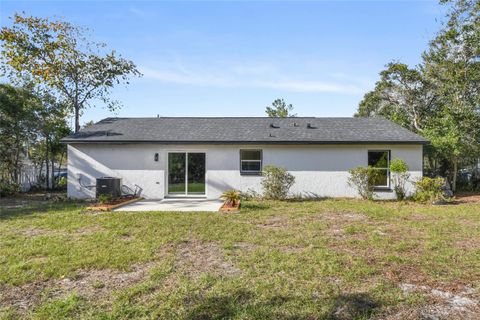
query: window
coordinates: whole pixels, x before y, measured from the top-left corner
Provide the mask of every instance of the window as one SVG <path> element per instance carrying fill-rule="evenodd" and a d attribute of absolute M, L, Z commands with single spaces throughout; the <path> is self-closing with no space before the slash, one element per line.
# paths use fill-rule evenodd
<path fill-rule="evenodd" d="M 379 175 L 374 182 L 374 186 L 379 187 L 389 187 L 390 177 L 390 168 L 389 170 L 390 162 L 390 151 L 388 150 L 379 151 L 368 151 L 368 166 L 369 166 L 379 171 Z"/>
<path fill-rule="evenodd" d="M 240 150 L 240 170 L 241 174 L 260 174 L 262 171 L 262 150 Z"/>

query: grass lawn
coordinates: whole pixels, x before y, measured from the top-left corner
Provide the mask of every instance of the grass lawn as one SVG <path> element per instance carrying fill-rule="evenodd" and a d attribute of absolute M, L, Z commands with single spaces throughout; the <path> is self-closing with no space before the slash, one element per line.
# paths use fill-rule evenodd
<path fill-rule="evenodd" d="M 187 187 L 189 193 L 195 193 L 204 194 L 205 192 L 205 183 L 200 183 L 190 182 Z M 180 193 L 184 194 L 185 192 L 185 185 L 184 183 L 180 183 L 178 184 L 169 184 L 168 191 L 170 193 Z"/>
<path fill-rule="evenodd" d="M 326 200 L 306 202 L 243 202 L 241 214 L 198 213 L 120 212 L 97 214 L 84 213 L 82 203 L 37 204 L 27 207 L 0 210 L 0 319 L 17 318 L 52 319 L 126 319 L 134 318 L 157 319 L 208 319 L 212 318 L 257 319 L 417 319 L 421 318 L 476 319 L 480 311 L 480 204 L 437 206 L 389 202 L 368 202 L 356 200 Z"/>

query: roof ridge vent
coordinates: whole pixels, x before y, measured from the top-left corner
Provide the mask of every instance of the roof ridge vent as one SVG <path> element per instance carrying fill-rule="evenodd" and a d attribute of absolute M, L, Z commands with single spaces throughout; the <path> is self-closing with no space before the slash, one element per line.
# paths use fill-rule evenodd
<path fill-rule="evenodd" d="M 278 124 L 270 123 L 270 128 L 280 128 L 280 126 Z"/>

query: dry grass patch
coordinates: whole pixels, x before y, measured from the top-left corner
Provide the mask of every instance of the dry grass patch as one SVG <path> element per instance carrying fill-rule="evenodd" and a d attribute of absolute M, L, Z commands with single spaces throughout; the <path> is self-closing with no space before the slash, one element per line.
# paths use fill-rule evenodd
<path fill-rule="evenodd" d="M 479 295 L 466 288 L 480 289 L 478 243 L 480 237 L 478 205 L 432 206 L 410 203 L 361 201 L 353 200 L 326 200 L 313 202 L 245 201 L 241 214 L 149 212 L 126 213 L 118 212 L 99 215 L 82 215 L 78 203 L 59 204 L 34 210 L 5 210 L 0 226 L 0 319 L 12 309 L 24 310 L 12 318 L 75 319 L 150 319 L 402 319 L 449 319 L 457 317 L 472 319 L 477 313 Z M 411 284 L 414 289 L 411 293 L 403 292 L 400 284 Z"/>
<path fill-rule="evenodd" d="M 123 271 L 107 269 L 97 270 L 95 269 L 78 271 L 74 277 L 61 279 L 50 279 L 46 281 L 39 281 L 18 286 L 4 285 L 0 285 L 0 305 L 4 307 L 11 307 L 21 313 L 25 313 L 43 302 L 47 300 L 65 297 L 73 293 L 75 293 L 93 302 L 108 302 L 114 292 L 134 285 L 147 278 L 149 271 L 153 266 L 153 263 L 134 265 L 131 271 Z"/>
<path fill-rule="evenodd" d="M 480 312 L 480 303 L 478 295 L 474 289 L 470 287 L 466 287 L 460 288 L 454 292 L 446 291 L 435 288 L 425 285 L 417 285 L 409 283 L 401 283 L 399 286 L 405 296 L 419 293 L 427 297 L 427 303 L 421 305 L 414 308 L 413 307 L 398 313 L 394 316 L 388 317 L 388 319 L 402 319 L 398 317 L 403 315 L 405 319 L 477 319 Z"/>
<path fill-rule="evenodd" d="M 227 259 L 222 249 L 218 244 L 211 242 L 203 242 L 196 240 L 192 240 L 187 242 L 179 244 L 175 249 L 175 257 L 174 268 L 191 278 L 196 279 L 203 274 L 206 273 L 223 276 L 231 276 L 238 275 L 241 271 L 235 267 L 231 261 Z"/>
<path fill-rule="evenodd" d="M 290 216 L 284 215 L 279 215 L 277 216 L 270 217 L 267 219 L 259 223 L 255 223 L 255 226 L 265 229 L 278 229 L 287 228 L 293 224 L 294 220 Z"/>

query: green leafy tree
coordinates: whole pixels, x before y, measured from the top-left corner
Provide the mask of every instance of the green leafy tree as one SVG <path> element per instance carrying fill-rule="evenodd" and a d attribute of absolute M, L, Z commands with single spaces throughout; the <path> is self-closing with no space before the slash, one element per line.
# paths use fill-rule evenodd
<path fill-rule="evenodd" d="M 92 120 L 89 121 L 84 123 L 82 127 L 82 129 L 88 128 L 89 127 L 95 124 L 96 123 Z"/>
<path fill-rule="evenodd" d="M 55 163 L 61 163 L 65 157 L 66 146 L 60 143 L 60 139 L 72 132 L 66 121 L 66 114 L 65 107 L 59 106 L 55 98 L 50 95 L 39 96 L 31 92 L 31 88 L 17 88 L 10 85 L 0 84 L 0 142 L 0 180 L 7 184 L 18 184 L 20 176 L 27 159 L 41 170 L 45 169 L 44 179 L 46 188 L 54 186 L 54 171 Z"/>
<path fill-rule="evenodd" d="M 450 6 L 447 22 L 430 43 L 429 48 L 422 56 L 423 60 L 421 64 L 413 69 L 398 62 L 388 64 L 386 70 L 382 71 L 374 90 L 366 94 L 360 104 L 356 116 L 383 116 L 422 135 L 431 141 L 431 145 L 427 146 L 426 151 L 429 167 L 433 173 L 439 173 L 449 178 L 455 192 L 458 166 L 480 157 L 480 7 L 479 1 L 460 0 L 441 2 Z"/>
<path fill-rule="evenodd" d="M 380 72 L 380 80 L 377 82 L 374 90 L 366 94 L 361 102 L 356 116 L 363 117 L 376 116 L 378 115 L 383 116 L 417 133 L 422 133 L 425 126 L 429 119 L 436 116 L 437 112 L 435 103 L 437 98 L 432 85 L 424 76 L 421 68 L 415 69 L 410 69 L 407 65 L 400 63 L 389 63 L 384 71 Z"/>
<path fill-rule="evenodd" d="M 293 109 L 293 105 L 288 103 L 288 106 L 284 100 L 285 99 L 277 99 L 273 101 L 271 106 L 267 106 L 265 111 L 269 118 L 270 117 L 295 117 L 296 115 L 297 114 L 292 114 Z"/>
<path fill-rule="evenodd" d="M 458 168 L 460 163 L 480 156 L 480 17 L 480 1 L 461 0 L 456 2 L 450 1 L 443 1 L 443 3 L 452 4 L 448 16 L 448 21 L 444 27 L 430 44 L 429 48 L 423 55 L 425 74 L 435 86 L 438 98 L 438 102 L 441 113 L 431 123 L 426 135 L 431 141 L 438 156 L 450 163 L 452 188 L 455 192 Z"/>
<path fill-rule="evenodd" d="M 36 109 L 36 117 L 39 119 L 37 127 L 37 133 L 39 134 L 39 138 L 45 142 L 44 157 L 46 171 L 45 175 L 46 179 L 46 187 L 55 188 L 55 162 L 59 162 L 59 167 L 66 153 L 66 146 L 61 143 L 60 139 L 72 133 L 66 121 L 66 107 L 56 101 L 55 97 L 49 95 L 45 95 L 40 98 L 41 102 L 41 108 Z"/>
<path fill-rule="evenodd" d="M 2 45 L 1 56 L 4 62 L 3 71 L 16 83 L 33 83 L 38 91 L 52 93 L 67 106 L 69 111 L 73 113 L 75 118 L 75 132 L 80 129 L 80 117 L 82 113 L 92 100 L 101 100 L 111 111 L 120 106 L 118 102 L 110 98 L 110 91 L 116 85 L 123 83 L 128 84 L 129 76 L 138 76 L 140 73 L 133 62 L 123 58 L 114 51 L 104 53 L 105 49 L 105 44 L 91 42 L 86 39 L 83 30 L 67 22 L 59 20 L 53 22 L 47 18 L 41 18 L 15 14 L 12 27 L 3 27 L 0 32 L 0 38 Z"/>
<path fill-rule="evenodd" d="M 22 160 L 25 156 L 29 144 L 33 143 L 36 137 L 35 128 L 38 123 L 34 111 L 38 106 L 38 101 L 34 95 L 27 89 L 16 88 L 7 84 L 0 84 L 0 174 L 1 172 L 0 180 L 15 184 L 19 182 L 19 177 L 22 167 Z"/>

